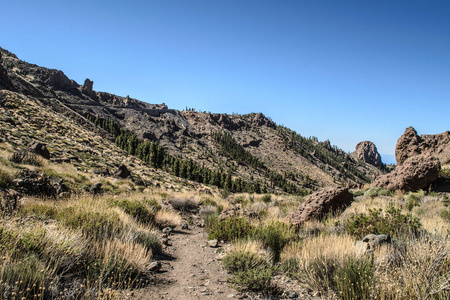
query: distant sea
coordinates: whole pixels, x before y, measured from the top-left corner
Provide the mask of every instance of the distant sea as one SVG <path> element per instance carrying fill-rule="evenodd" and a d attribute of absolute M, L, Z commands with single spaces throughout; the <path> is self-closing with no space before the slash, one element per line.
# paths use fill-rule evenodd
<path fill-rule="evenodd" d="M 387 154 L 380 154 L 382 159 L 382 162 L 385 164 L 394 164 L 395 166 L 396 162 L 395 155 Z"/>

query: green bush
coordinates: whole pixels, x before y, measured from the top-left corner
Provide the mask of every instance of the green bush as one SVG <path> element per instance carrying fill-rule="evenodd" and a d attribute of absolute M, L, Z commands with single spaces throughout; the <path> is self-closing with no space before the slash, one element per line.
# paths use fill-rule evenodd
<path fill-rule="evenodd" d="M 61 220 L 65 225 L 74 229 L 80 228 L 85 235 L 89 237 L 91 236 L 97 240 L 101 240 L 115 236 L 122 232 L 124 227 L 118 215 L 112 212 L 106 213 L 78 210 L 73 207 L 66 207 L 57 215 L 57 219 Z"/>
<path fill-rule="evenodd" d="M 273 263 L 275 264 L 279 262 L 281 252 L 285 245 L 295 238 L 295 236 L 286 224 L 281 222 L 274 222 L 263 228 L 257 231 L 256 236 L 261 239 L 265 246 L 269 248 L 272 254 L 273 258 Z"/>
<path fill-rule="evenodd" d="M 147 250 L 151 250 L 152 255 L 162 254 L 162 246 L 157 236 L 153 234 L 148 233 L 140 232 L 138 236 L 137 234 L 136 241 L 146 247 Z"/>
<path fill-rule="evenodd" d="M 256 291 L 267 291 L 272 294 L 276 292 L 277 288 L 275 284 L 272 282 L 272 278 L 275 272 L 274 268 L 256 268 L 252 269 L 248 269 L 243 271 L 238 272 L 228 279 L 229 283 L 237 285 L 245 289 Z"/>
<path fill-rule="evenodd" d="M 259 255 L 255 253 L 244 251 L 238 251 L 234 250 L 228 254 L 223 258 L 222 263 L 225 269 L 233 274 L 239 272 L 244 271 L 248 269 L 259 268 L 263 268 L 268 267 L 267 261 Z"/>
<path fill-rule="evenodd" d="M 350 215 L 352 216 L 344 222 L 344 227 L 347 232 L 359 239 L 363 238 L 366 234 L 377 234 L 398 235 L 396 234 L 411 232 L 416 233 L 421 226 L 419 219 L 409 214 L 402 214 L 400 209 L 391 207 L 386 210 L 384 214 L 382 209 L 368 209 L 368 214 L 364 213 Z"/>
<path fill-rule="evenodd" d="M 208 197 L 204 197 L 200 200 L 199 205 L 202 206 L 217 206 L 217 203 L 215 201 Z"/>
<path fill-rule="evenodd" d="M 382 196 L 380 195 L 386 196 L 390 195 L 391 192 L 388 191 L 380 187 L 375 187 L 368 189 L 364 194 L 365 197 L 369 197 L 373 198 L 377 196 Z"/>
<path fill-rule="evenodd" d="M 343 265 L 337 268 L 334 274 L 334 280 L 337 293 L 340 299 L 348 300 L 371 299 L 371 294 L 374 284 L 374 266 L 371 258 L 366 256 L 360 257 L 349 257 L 344 260 Z"/>
<path fill-rule="evenodd" d="M 270 194 L 265 194 L 262 198 L 261 200 L 266 203 L 269 203 L 271 201 L 272 195 Z"/>
<path fill-rule="evenodd" d="M 122 200 L 118 200 L 114 202 L 114 206 L 116 206 L 122 208 L 126 213 L 130 215 L 138 221 L 145 224 L 150 224 L 154 222 L 155 216 L 155 212 L 151 209 L 148 208 L 143 202 L 137 201 L 131 201 L 124 199 Z"/>
<path fill-rule="evenodd" d="M 9 188 L 11 185 L 13 178 L 10 173 L 7 172 L 1 169 L 0 170 L 0 188 Z"/>
<path fill-rule="evenodd" d="M 364 191 L 362 190 L 356 190 L 352 191 L 352 194 L 355 196 L 353 197 L 362 196 L 364 195 Z"/>
<path fill-rule="evenodd" d="M 450 222 L 450 211 L 447 209 L 444 209 L 440 210 L 439 214 L 442 219 L 448 222 Z"/>
<path fill-rule="evenodd" d="M 226 241 L 228 241 L 245 238 L 253 234 L 255 230 L 253 225 L 251 225 L 248 221 L 243 218 L 238 218 L 234 217 L 236 218 L 232 218 L 225 220 L 221 221 L 212 225 L 209 234 L 209 239 L 216 239 Z"/>
<path fill-rule="evenodd" d="M 231 252 L 223 259 L 222 264 L 233 276 L 228 279 L 229 282 L 238 286 L 242 289 L 245 289 L 261 291 L 274 291 L 275 287 L 272 283 L 271 279 L 275 272 L 275 269 L 271 268 L 265 259 L 259 255 L 255 253 L 244 251 L 235 251 L 237 250 Z"/>
<path fill-rule="evenodd" d="M 450 202 L 450 200 L 448 196 L 446 195 L 445 194 L 442 200 L 443 203 L 445 207 L 449 206 Z"/>

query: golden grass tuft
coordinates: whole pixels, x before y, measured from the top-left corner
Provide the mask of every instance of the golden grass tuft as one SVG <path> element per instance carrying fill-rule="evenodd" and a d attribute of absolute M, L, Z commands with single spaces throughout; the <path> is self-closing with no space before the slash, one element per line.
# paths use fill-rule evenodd
<path fill-rule="evenodd" d="M 158 227 L 162 228 L 166 227 L 170 227 L 174 228 L 181 225 L 181 218 L 179 214 L 173 211 L 169 210 L 161 209 L 163 210 L 158 211 L 155 217 L 155 223 Z"/>

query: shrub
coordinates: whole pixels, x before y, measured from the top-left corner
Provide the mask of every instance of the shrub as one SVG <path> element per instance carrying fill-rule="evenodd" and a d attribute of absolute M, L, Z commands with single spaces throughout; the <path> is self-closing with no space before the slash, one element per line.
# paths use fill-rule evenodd
<path fill-rule="evenodd" d="M 386 196 L 390 194 L 390 192 L 380 187 L 375 187 L 368 189 L 364 194 L 365 197 L 369 197 L 374 198 L 374 197 L 383 195 Z"/>
<path fill-rule="evenodd" d="M 85 235 L 93 237 L 94 239 L 101 240 L 115 236 L 121 232 L 122 232 L 124 227 L 117 214 L 113 212 L 101 213 L 97 211 L 90 211 L 82 209 L 77 209 L 73 207 L 66 207 L 58 213 L 57 219 L 61 220 L 65 225 L 75 229 L 80 228 Z"/>
<path fill-rule="evenodd" d="M 24 150 L 22 151 L 18 151 L 14 152 L 10 160 L 15 163 L 20 164 L 25 164 L 37 166 L 42 166 L 42 159 L 34 153 Z"/>
<path fill-rule="evenodd" d="M 216 239 L 226 241 L 228 241 L 245 238 L 249 236 L 254 233 L 254 226 L 249 223 L 248 221 L 243 218 L 237 218 L 235 217 L 213 224 L 209 233 L 209 239 Z"/>
<path fill-rule="evenodd" d="M 114 206 L 116 206 L 122 208 L 126 213 L 130 215 L 138 221 L 145 224 L 149 224 L 153 223 L 155 218 L 155 214 L 152 210 L 148 209 L 146 205 L 145 204 L 139 201 L 132 201 L 124 199 L 122 200 L 118 200 L 114 202 Z"/>
<path fill-rule="evenodd" d="M 367 256 L 355 257 L 350 256 L 345 259 L 342 266 L 339 266 L 334 273 L 334 280 L 337 292 L 340 299 L 350 299 L 354 300 L 363 299 L 371 299 L 371 295 L 374 284 L 374 273 L 375 269 L 371 258 Z"/>
<path fill-rule="evenodd" d="M 196 210 L 198 207 L 198 203 L 193 199 L 186 199 L 174 198 L 170 200 L 170 203 L 174 209 L 182 211 L 189 211 Z"/>
<path fill-rule="evenodd" d="M 4 170 L 0 169 L 0 188 L 6 188 L 10 187 L 12 182 L 13 178 L 11 175 L 11 174 Z"/>
<path fill-rule="evenodd" d="M 364 191 L 362 190 L 356 190 L 352 191 L 352 194 L 355 196 L 353 197 L 362 196 L 364 195 Z"/>
<path fill-rule="evenodd" d="M 234 250 L 225 257 L 222 262 L 225 268 L 234 275 L 228 279 L 229 282 L 245 289 L 260 291 L 268 291 L 272 292 L 276 289 L 271 280 L 275 272 L 275 269 L 270 267 L 264 258 L 259 254 L 247 251 Z"/>
<path fill-rule="evenodd" d="M 287 243 L 293 240 L 294 236 L 287 225 L 281 222 L 274 222 L 259 230 L 256 235 L 260 238 L 265 246 L 269 248 L 272 254 L 273 258 L 273 263 L 275 264 L 279 262 L 281 252 Z"/>
<path fill-rule="evenodd" d="M 237 285 L 246 289 L 257 291 L 267 291 L 272 294 L 276 292 L 277 286 L 272 282 L 272 278 L 275 272 L 274 268 L 254 268 L 238 272 L 232 277 L 228 279 L 229 283 Z"/>
<path fill-rule="evenodd" d="M 450 211 L 447 209 L 444 209 L 440 210 L 439 214 L 442 219 L 448 222 L 450 222 Z"/>
<path fill-rule="evenodd" d="M 136 236 L 136 241 L 146 247 L 146 249 L 151 251 L 151 253 L 155 255 L 163 253 L 162 252 L 162 246 L 158 238 L 155 234 L 141 232 Z"/>
<path fill-rule="evenodd" d="M 262 198 L 261 200 L 266 203 L 269 203 L 271 201 L 272 195 L 270 194 L 265 194 Z"/>
<path fill-rule="evenodd" d="M 217 205 L 216 201 L 212 200 L 211 198 L 205 197 L 201 199 L 199 203 L 200 206 L 217 206 Z"/>
<path fill-rule="evenodd" d="M 405 208 L 409 211 L 411 211 L 414 207 L 419 206 L 420 206 L 420 200 L 425 196 L 425 192 L 422 190 L 417 191 L 419 192 L 410 192 L 406 195 L 404 197 L 405 201 Z"/>
<path fill-rule="evenodd" d="M 416 233 L 421 226 L 419 219 L 409 214 L 402 214 L 400 209 L 391 207 L 386 210 L 384 214 L 382 209 L 368 209 L 368 214 L 364 213 L 350 215 L 352 216 L 344 222 L 344 227 L 347 232 L 355 236 L 359 239 L 370 233 L 377 234 L 398 235 L 396 234 L 411 232 Z"/>
<path fill-rule="evenodd" d="M 199 212 L 200 216 L 203 218 L 206 230 L 210 230 L 212 227 L 217 221 L 218 216 L 220 215 L 219 210 L 217 207 L 213 206 L 202 206 Z"/>
<path fill-rule="evenodd" d="M 266 260 L 259 254 L 247 251 L 242 251 L 234 250 L 227 255 L 223 258 L 222 263 L 225 269 L 233 274 L 239 272 L 244 271 L 248 269 L 259 268 L 263 268 L 268 267 Z"/>

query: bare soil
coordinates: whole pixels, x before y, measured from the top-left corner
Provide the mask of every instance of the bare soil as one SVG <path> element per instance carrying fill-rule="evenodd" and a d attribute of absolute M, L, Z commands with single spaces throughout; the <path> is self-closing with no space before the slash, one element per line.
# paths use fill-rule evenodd
<path fill-rule="evenodd" d="M 204 299 L 233 299 L 240 298 L 239 292 L 227 285 L 228 274 L 221 266 L 218 251 L 219 248 L 211 248 L 207 243 L 207 234 L 202 227 L 192 227 L 188 229 L 172 232 L 169 238 L 169 247 L 165 250 L 168 255 L 165 259 L 161 259 L 162 265 L 154 285 L 148 287 L 136 293 L 133 298 L 138 299 Z"/>

